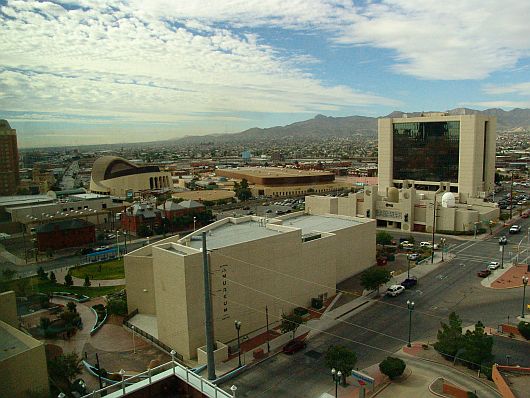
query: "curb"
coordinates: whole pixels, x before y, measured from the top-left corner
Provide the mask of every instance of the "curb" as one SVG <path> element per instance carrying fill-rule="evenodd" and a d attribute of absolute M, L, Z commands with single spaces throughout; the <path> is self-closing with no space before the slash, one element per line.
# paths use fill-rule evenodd
<path fill-rule="evenodd" d="M 446 380 L 441 377 L 438 377 L 431 382 L 428 387 L 429 391 L 433 394 L 440 397 L 446 398 L 446 395 L 443 395 L 438 393 L 434 391 L 432 387 L 435 382 L 441 379 L 442 380 Z"/>
<path fill-rule="evenodd" d="M 471 378 L 477 382 L 479 382 L 483 385 L 491 390 L 496 393 L 498 393 L 498 390 L 482 380 L 471 374 L 468 374 L 458 369 L 445 364 L 440 362 L 425 358 L 415 356 L 404 352 L 398 352 L 400 351 L 396 352 L 398 355 L 403 355 L 409 357 L 415 358 L 419 360 L 437 364 L 438 365 L 443 366 L 454 371 L 458 372 L 463 375 Z"/>

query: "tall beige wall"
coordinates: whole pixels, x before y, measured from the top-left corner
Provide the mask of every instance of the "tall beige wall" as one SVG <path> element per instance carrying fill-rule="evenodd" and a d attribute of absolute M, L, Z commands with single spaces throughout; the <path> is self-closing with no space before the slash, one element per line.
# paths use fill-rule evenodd
<path fill-rule="evenodd" d="M 124 257 L 124 266 L 127 289 L 126 288 L 128 311 L 129 313 L 137 309 L 141 313 L 155 315 L 157 312 L 155 300 L 155 291 L 153 265 L 153 258 L 151 255 L 151 247 L 145 247 L 129 254 Z"/>
<path fill-rule="evenodd" d="M 381 193 L 383 196 L 385 193 L 387 188 L 393 186 L 393 132 L 392 119 L 388 118 L 383 119 L 378 119 L 378 186 Z"/>
<path fill-rule="evenodd" d="M 314 195 L 310 195 L 305 197 L 305 211 L 309 214 L 314 214 L 318 215 L 325 214 L 337 214 L 338 210 L 338 198 Z"/>
<path fill-rule="evenodd" d="M 27 397 L 29 391 L 41 392 L 44 397 L 49 393 L 47 367 L 44 344 L 5 323 L 0 321 L 0 327 L 17 339 L 19 343 L 25 345 L 27 349 L 15 355 L 10 356 L 0 361 L 0 373 L 2 376 L 0 384 L 0 397 L 6 397 L 23 398 Z"/>
<path fill-rule="evenodd" d="M 9 291 L 0 293 L 0 320 L 8 324 L 13 327 L 18 327 L 18 322 L 16 300 L 16 296 L 14 291 Z"/>

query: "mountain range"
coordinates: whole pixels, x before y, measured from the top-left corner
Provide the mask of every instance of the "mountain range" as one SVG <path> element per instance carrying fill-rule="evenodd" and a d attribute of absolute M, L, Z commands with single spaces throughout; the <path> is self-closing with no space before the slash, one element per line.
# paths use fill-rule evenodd
<path fill-rule="evenodd" d="M 170 141 L 185 144 L 192 144 L 224 142 L 252 141 L 285 138 L 314 139 L 336 137 L 350 137 L 357 134 L 367 136 L 377 136 L 377 122 L 378 118 L 361 116 L 335 117 L 318 115 L 311 119 L 294 123 L 284 126 L 277 126 L 269 128 L 261 128 L 255 127 L 238 133 L 220 134 L 214 134 L 199 136 L 188 136 Z M 451 115 L 476 114 L 482 114 L 497 117 L 497 131 L 530 131 L 530 109 L 522 109 L 518 108 L 508 111 L 496 108 L 488 109 L 482 111 L 466 108 L 457 108 L 446 112 Z M 418 116 L 423 112 L 407 113 L 395 111 L 383 117 L 401 117 L 406 113 L 409 117 Z"/>

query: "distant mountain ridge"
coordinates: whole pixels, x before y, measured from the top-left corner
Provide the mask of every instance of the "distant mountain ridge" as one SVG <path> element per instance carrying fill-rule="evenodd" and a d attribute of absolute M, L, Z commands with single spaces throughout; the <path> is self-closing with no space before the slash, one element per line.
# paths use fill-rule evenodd
<path fill-rule="evenodd" d="M 186 144 L 198 144 L 204 142 L 228 142 L 249 141 L 286 138 L 311 139 L 338 137 L 350 137 L 357 134 L 368 136 L 377 136 L 377 122 L 378 118 L 362 116 L 334 117 L 321 115 L 320 114 L 311 119 L 294 123 L 284 126 L 277 126 L 269 128 L 262 128 L 254 127 L 238 133 L 220 134 L 214 134 L 199 136 L 188 136 L 170 141 Z M 530 109 L 524 109 L 518 108 L 508 111 L 497 108 L 489 109 L 482 111 L 466 108 L 458 108 L 447 111 L 450 115 L 472 114 L 483 114 L 497 117 L 497 131 L 530 131 Z M 405 113 L 409 116 L 420 116 L 423 112 L 408 113 L 399 111 L 395 111 L 383 117 L 402 117 Z"/>

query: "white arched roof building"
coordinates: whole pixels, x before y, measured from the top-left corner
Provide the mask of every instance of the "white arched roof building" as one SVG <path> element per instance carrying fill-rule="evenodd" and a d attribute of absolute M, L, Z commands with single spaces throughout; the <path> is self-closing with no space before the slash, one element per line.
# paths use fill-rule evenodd
<path fill-rule="evenodd" d="M 97 159 L 94 163 L 92 168 L 90 186 L 90 191 L 94 193 L 103 194 L 120 197 L 124 197 L 133 196 L 136 192 L 153 190 L 168 190 L 172 188 L 171 172 L 161 172 L 158 166 L 138 166 L 122 158 L 114 156 L 104 156 Z"/>

